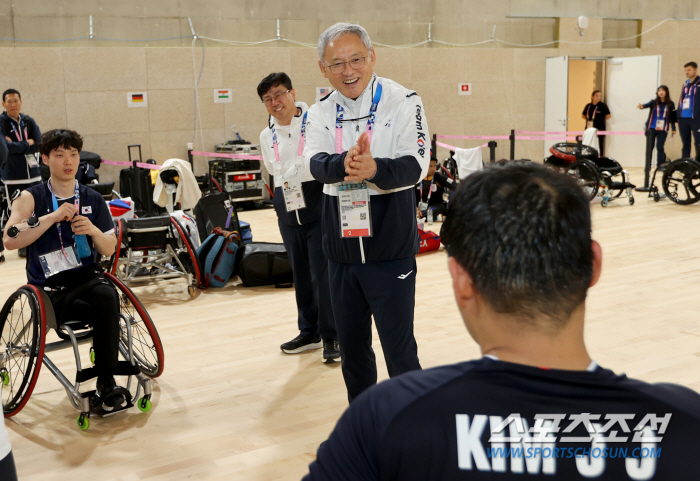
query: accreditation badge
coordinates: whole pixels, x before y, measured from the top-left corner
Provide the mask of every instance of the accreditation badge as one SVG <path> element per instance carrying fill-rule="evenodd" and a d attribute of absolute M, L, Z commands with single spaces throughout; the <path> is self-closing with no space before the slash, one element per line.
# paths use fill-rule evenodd
<path fill-rule="evenodd" d="M 683 101 L 682 108 L 682 110 L 689 110 L 690 108 L 690 97 L 685 97 Z"/>
<path fill-rule="evenodd" d="M 35 154 L 27 154 L 25 155 L 26 161 L 27 163 L 30 168 L 34 167 L 38 167 L 39 165 L 37 158 Z"/>
<path fill-rule="evenodd" d="M 594 127 L 593 122 L 592 120 L 588 120 L 586 124 L 586 128 L 589 129 L 587 128 L 592 128 Z"/>
<path fill-rule="evenodd" d="M 39 260 L 46 278 L 47 278 L 64 271 L 73 269 L 80 266 L 81 264 L 77 259 L 76 251 L 74 246 L 68 246 L 63 250 L 59 250 L 42 255 L 39 256 Z"/>
<path fill-rule="evenodd" d="M 359 184 L 341 184 L 339 187 L 339 196 L 338 200 L 341 236 L 343 238 L 372 237 L 370 209 L 370 197 L 369 192 L 365 183 Z"/>
<path fill-rule="evenodd" d="M 302 183 L 298 177 L 287 179 L 285 179 L 283 183 L 282 190 L 284 196 L 286 211 L 290 212 L 305 208 L 305 202 L 303 194 Z"/>
<path fill-rule="evenodd" d="M 665 121 L 663 120 L 657 120 L 655 130 L 664 130 L 665 128 Z"/>

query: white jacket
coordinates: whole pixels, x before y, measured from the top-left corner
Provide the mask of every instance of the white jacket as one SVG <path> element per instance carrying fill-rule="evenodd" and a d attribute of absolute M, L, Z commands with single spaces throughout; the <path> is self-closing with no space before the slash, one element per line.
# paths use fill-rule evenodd
<path fill-rule="evenodd" d="M 260 133 L 260 147 L 264 164 L 269 174 L 274 176 L 275 186 L 282 185 L 284 178 L 290 178 L 294 176 L 297 169 L 297 157 L 300 139 L 303 116 L 308 110 L 308 104 L 301 102 L 296 102 L 296 106 L 302 111 L 292 119 L 290 126 L 280 126 L 274 117 L 270 117 L 270 123 L 275 129 L 277 136 L 280 165 L 278 170 L 273 147 L 272 132 L 269 125 Z M 309 170 L 309 165 L 302 158 L 299 162 L 301 166 L 297 175 L 302 182 L 315 181 Z M 281 173 L 282 179 L 276 177 L 278 172 Z"/>
<path fill-rule="evenodd" d="M 354 101 L 346 98 L 336 90 L 310 108 L 307 120 L 305 157 L 308 165 L 313 156 L 319 153 L 335 153 L 335 136 L 336 104 L 339 103 L 344 110 L 344 119 L 354 119 L 366 117 L 369 113 L 376 83 L 381 82 L 383 90 L 376 114 L 370 151 L 374 158 L 396 159 L 405 156 L 413 156 L 418 160 L 421 170 L 420 179 L 425 178 L 429 166 L 430 150 L 430 139 L 425 112 L 421 98 L 414 92 L 389 79 L 380 78 L 375 75 L 359 98 Z M 367 118 L 351 122 L 343 121 L 343 151 L 345 152 L 354 145 L 367 126 Z M 414 188 L 415 182 L 397 187 L 383 189 L 368 180 L 369 195 L 380 195 Z M 338 183 L 324 185 L 324 194 L 338 196 Z"/>

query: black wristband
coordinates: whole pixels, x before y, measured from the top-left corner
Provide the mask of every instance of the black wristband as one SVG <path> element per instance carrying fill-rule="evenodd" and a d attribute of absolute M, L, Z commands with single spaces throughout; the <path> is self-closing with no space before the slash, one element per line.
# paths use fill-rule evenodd
<path fill-rule="evenodd" d="M 17 237 L 19 233 L 19 229 L 13 225 L 14 226 L 10 226 L 7 231 L 7 235 L 11 238 L 15 238 Z"/>
<path fill-rule="evenodd" d="M 34 214 L 32 214 L 32 215 L 27 221 L 27 223 L 30 228 L 34 228 L 38 226 L 39 226 L 40 222 L 39 218 Z"/>

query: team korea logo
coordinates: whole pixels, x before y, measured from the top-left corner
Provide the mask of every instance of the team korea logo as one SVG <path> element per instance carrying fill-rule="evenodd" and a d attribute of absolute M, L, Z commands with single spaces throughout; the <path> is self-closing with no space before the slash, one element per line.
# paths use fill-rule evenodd
<path fill-rule="evenodd" d="M 416 121 L 417 137 L 418 152 L 422 158 L 424 157 L 426 140 L 425 133 L 423 132 L 422 121 L 422 116 L 421 114 L 422 110 L 420 105 L 416 105 Z"/>

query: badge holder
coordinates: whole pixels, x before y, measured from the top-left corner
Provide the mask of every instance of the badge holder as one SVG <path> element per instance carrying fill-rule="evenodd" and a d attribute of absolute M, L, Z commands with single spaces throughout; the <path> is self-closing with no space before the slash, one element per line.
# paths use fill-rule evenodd
<path fill-rule="evenodd" d="M 339 187 L 339 197 L 338 201 L 339 209 L 341 236 L 343 238 L 372 237 L 370 203 L 370 196 L 366 183 L 359 184 L 341 184 Z"/>
<path fill-rule="evenodd" d="M 685 97 L 683 101 L 682 110 L 689 110 L 690 108 L 690 97 Z"/>
<path fill-rule="evenodd" d="M 38 256 L 46 279 L 61 272 L 73 269 L 80 266 L 81 264 L 77 259 L 77 254 L 74 246 L 69 246 L 61 250 L 59 250 Z"/>
<path fill-rule="evenodd" d="M 283 178 L 282 190 L 283 192 L 287 212 L 297 211 L 306 207 L 303 192 L 301 179 L 297 176 L 300 168 L 299 159 L 295 167 L 295 172 L 293 177 L 288 179 Z"/>
<path fill-rule="evenodd" d="M 586 126 L 587 130 L 588 128 L 592 128 L 594 127 L 593 122 L 594 121 L 590 120 L 588 122 L 587 120 Z"/>
<path fill-rule="evenodd" d="M 655 130 L 660 130 L 658 131 L 664 130 L 665 126 L 665 121 L 663 120 L 657 120 Z"/>
<path fill-rule="evenodd" d="M 38 167 L 39 165 L 38 158 L 37 160 L 36 154 L 26 154 L 25 156 L 27 163 L 30 168 L 34 167 Z"/>

